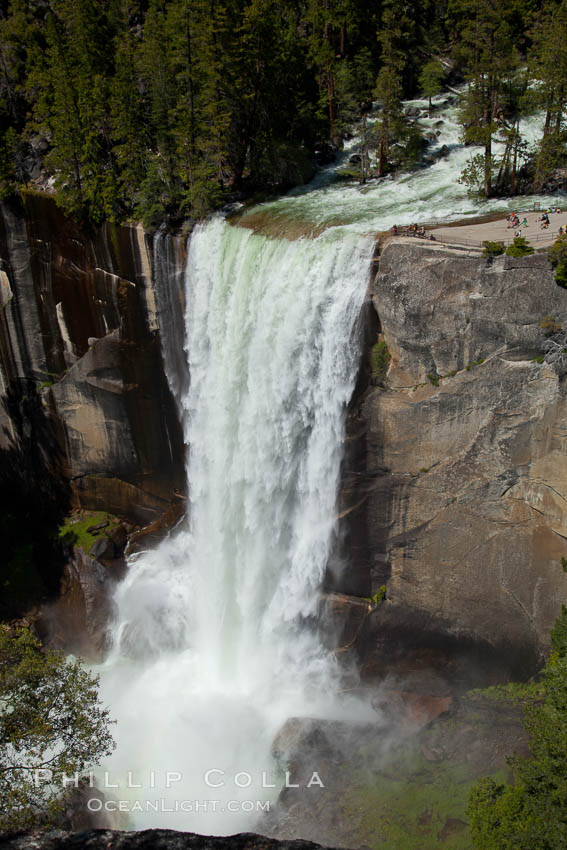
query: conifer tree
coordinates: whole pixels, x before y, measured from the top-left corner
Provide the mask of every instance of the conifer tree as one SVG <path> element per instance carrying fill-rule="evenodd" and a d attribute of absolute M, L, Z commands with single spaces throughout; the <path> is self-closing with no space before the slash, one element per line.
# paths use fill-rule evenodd
<path fill-rule="evenodd" d="M 382 64 L 377 79 L 375 93 L 381 104 L 381 111 L 378 126 L 378 174 L 382 177 L 386 172 L 388 162 L 390 143 L 400 130 L 402 122 L 402 109 L 401 100 L 403 92 L 402 77 L 406 61 L 403 46 L 403 42 L 407 20 L 403 6 L 388 1 L 384 5 L 380 30 L 377 36 L 382 48 L 381 58 Z"/>
<path fill-rule="evenodd" d="M 136 17 L 137 5 L 130 0 L 119 0 L 113 11 L 114 47 L 114 73 L 110 83 L 110 133 L 113 157 L 116 163 L 120 210 L 130 216 L 140 203 L 140 186 L 145 176 L 150 135 L 149 118 L 144 109 L 144 102 L 140 92 L 140 76 L 138 70 L 138 53 L 141 39 L 137 35 Z"/>
<path fill-rule="evenodd" d="M 445 75 L 443 67 L 439 60 L 432 59 L 423 66 L 419 79 L 419 85 L 424 95 L 428 98 L 429 111 L 431 114 L 432 106 L 432 97 L 440 93 L 443 88 L 443 80 Z"/>
<path fill-rule="evenodd" d="M 463 100 L 461 115 L 465 142 L 481 146 L 483 150 L 481 190 L 485 197 L 490 197 L 493 189 L 494 157 L 493 152 L 493 138 L 503 117 L 507 87 L 518 66 L 519 59 L 509 18 L 512 10 L 511 5 L 504 0 L 450 0 L 449 15 L 458 37 L 454 53 L 457 60 L 465 70 L 469 88 Z M 465 182 L 477 180 L 474 166 L 464 178 Z"/>
<path fill-rule="evenodd" d="M 537 81 L 532 92 L 533 106 L 545 110 L 545 120 L 542 139 L 539 146 L 534 183 L 534 190 L 540 190 L 547 176 L 556 168 L 567 163 L 565 116 L 567 105 L 567 0 L 546 3 L 533 31 L 533 44 L 530 59 L 532 77 Z"/>

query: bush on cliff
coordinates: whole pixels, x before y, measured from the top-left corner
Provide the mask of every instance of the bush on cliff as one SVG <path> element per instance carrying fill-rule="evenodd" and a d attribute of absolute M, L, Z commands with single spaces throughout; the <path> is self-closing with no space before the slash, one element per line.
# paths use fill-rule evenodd
<path fill-rule="evenodd" d="M 371 350 L 370 360 L 371 366 L 372 379 L 374 383 L 383 383 L 386 377 L 391 357 L 385 340 L 379 340 L 374 345 Z"/>
<path fill-rule="evenodd" d="M 513 785 L 498 784 L 491 778 L 483 778 L 472 790 L 467 811 L 470 818 L 470 828 L 475 848 L 479 850 L 552 850 L 567 846 L 567 609 L 564 605 L 551 634 L 551 655 L 544 669 L 538 698 L 530 701 L 525 714 L 525 724 L 530 737 L 531 758 L 512 757 L 509 761 L 514 780 Z"/>
<path fill-rule="evenodd" d="M 483 257 L 488 258 L 492 258 L 503 254 L 505 249 L 503 242 L 499 241 L 493 241 L 485 240 L 483 243 Z"/>
<path fill-rule="evenodd" d="M 52 824 L 61 808 L 62 776 L 81 776 L 115 748 L 108 726 L 109 712 L 99 703 L 98 680 L 85 670 L 78 661 L 67 661 L 62 654 L 42 647 L 29 629 L 22 628 L 15 630 L 3 625 L 0 629 L 0 829 L 24 829 Z"/>
<path fill-rule="evenodd" d="M 567 288 L 567 234 L 558 238 L 553 245 L 548 250 L 548 255 L 552 266 L 555 270 L 555 279 L 558 285 Z"/>
<path fill-rule="evenodd" d="M 534 249 L 528 242 L 525 237 L 515 237 L 512 245 L 507 248 L 506 253 L 507 256 L 516 257 L 521 257 L 533 254 L 534 253 Z"/>

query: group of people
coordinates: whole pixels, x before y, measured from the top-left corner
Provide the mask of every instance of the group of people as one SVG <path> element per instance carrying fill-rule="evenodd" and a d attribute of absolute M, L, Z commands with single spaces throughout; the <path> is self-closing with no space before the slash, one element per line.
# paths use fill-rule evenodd
<path fill-rule="evenodd" d="M 391 228 L 391 234 L 394 236 L 402 235 L 403 236 L 413 236 L 423 238 L 427 236 L 424 225 L 418 227 L 417 223 L 409 226 L 398 227 L 395 223 Z M 429 239 L 435 239 L 431 234 Z"/>
<path fill-rule="evenodd" d="M 529 226 L 526 215 L 520 223 L 520 218 L 517 212 L 513 212 L 507 216 L 506 220 L 508 221 L 508 229 L 514 229 L 514 237 L 518 237 L 521 236 L 521 228 L 526 228 Z M 550 220 L 549 215 L 554 214 L 561 213 L 561 209 L 552 207 L 541 213 L 543 214 L 536 220 L 540 225 L 540 229 L 547 230 L 550 226 Z M 561 227 L 559 229 L 559 235 L 563 235 L 564 232 L 567 232 L 567 224 L 565 228 Z"/>
<path fill-rule="evenodd" d="M 541 217 L 536 220 L 540 223 L 540 229 L 548 229 L 550 225 L 549 214 L 560 214 L 562 209 L 558 207 L 556 208 L 551 207 L 546 211 L 542 213 Z M 559 229 L 559 235 L 563 235 L 564 230 L 562 226 Z"/>
<path fill-rule="evenodd" d="M 508 229 L 514 228 L 516 229 L 522 227 L 528 227 L 528 222 L 526 217 L 524 216 L 523 220 L 520 224 L 520 219 L 518 213 L 514 212 L 506 217 L 506 219 L 509 223 L 508 225 Z M 515 233 L 514 235 L 520 235 Z"/>
<path fill-rule="evenodd" d="M 390 232 L 392 236 L 412 236 L 426 238 L 435 242 L 435 238 L 432 233 L 427 234 L 424 225 L 413 224 L 404 226 L 392 225 Z M 526 214 L 521 221 L 517 210 L 507 215 L 508 229 L 514 229 L 514 238 L 522 237 L 522 228 L 526 229 L 529 225 Z M 557 207 L 546 210 L 542 214 L 537 220 L 540 225 L 541 229 L 548 229 L 550 225 L 550 214 L 561 214 L 561 209 Z M 567 224 L 559 227 L 558 232 L 559 236 L 567 235 Z"/>

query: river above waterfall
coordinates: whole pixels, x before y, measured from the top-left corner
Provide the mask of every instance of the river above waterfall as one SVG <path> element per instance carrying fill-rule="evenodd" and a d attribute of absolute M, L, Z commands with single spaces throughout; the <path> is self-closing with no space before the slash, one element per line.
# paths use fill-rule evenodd
<path fill-rule="evenodd" d="M 268 221 L 267 231 L 286 233 L 287 221 L 301 222 L 305 233 L 317 232 L 323 227 L 341 226 L 358 233 L 374 233 L 387 230 L 394 224 L 405 225 L 416 222 L 451 221 L 502 211 L 530 209 L 536 201 L 543 206 L 558 202 L 551 195 L 521 196 L 485 200 L 468 196 L 466 187 L 458 180 L 470 157 L 483 149 L 462 144 L 462 128 L 458 122 L 458 95 L 445 93 L 433 98 L 433 110 L 429 118 L 427 101 L 418 99 L 404 102 L 405 109 L 421 110 L 418 122 L 424 132 L 436 138 L 427 149 L 427 155 L 435 157 L 445 145 L 447 153 L 435 162 L 412 171 L 372 180 L 363 185 L 339 179 L 341 171 L 350 155 L 360 150 L 360 137 L 357 133 L 346 143 L 336 162 L 321 169 L 310 184 L 293 190 L 285 196 L 256 206 L 244 214 L 243 223 L 257 221 L 261 230 Z M 521 119 L 520 130 L 529 147 L 534 147 L 542 133 L 543 117 L 540 113 Z M 503 152 L 503 144 L 494 143 L 494 153 Z M 377 120 L 371 115 L 368 122 L 370 127 Z"/>

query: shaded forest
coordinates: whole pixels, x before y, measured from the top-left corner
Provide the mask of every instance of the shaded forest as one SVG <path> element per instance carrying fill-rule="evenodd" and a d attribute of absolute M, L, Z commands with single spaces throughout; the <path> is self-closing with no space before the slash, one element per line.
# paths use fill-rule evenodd
<path fill-rule="evenodd" d="M 4 198 L 37 179 L 38 169 L 49 176 L 61 208 L 86 222 L 141 220 L 149 227 L 186 218 L 199 218 L 231 199 L 260 190 L 280 190 L 309 180 L 319 151 L 340 145 L 344 135 L 376 99 L 382 107 L 373 134 L 381 177 L 393 168 L 390 148 L 400 141 L 419 154 L 420 146 L 403 119 L 402 99 L 419 95 L 431 98 L 449 84 L 470 83 L 461 107 L 464 140 L 484 150 L 472 158 L 464 178 L 471 189 L 487 196 L 515 191 L 517 171 L 527 162 L 534 191 L 542 187 L 553 170 L 566 165 L 565 103 L 567 90 L 567 0 L 272 0 L 14 0 L 0 3 L 0 192 Z M 519 131 L 519 115 L 539 108 L 545 111 L 545 129 L 537 150 L 528 151 Z M 504 156 L 493 156 L 494 134 L 506 140 Z"/>

